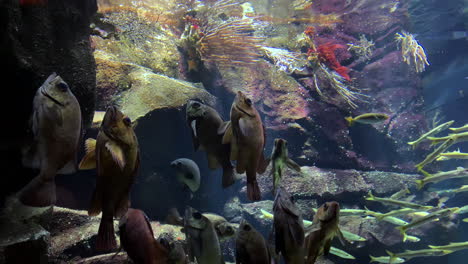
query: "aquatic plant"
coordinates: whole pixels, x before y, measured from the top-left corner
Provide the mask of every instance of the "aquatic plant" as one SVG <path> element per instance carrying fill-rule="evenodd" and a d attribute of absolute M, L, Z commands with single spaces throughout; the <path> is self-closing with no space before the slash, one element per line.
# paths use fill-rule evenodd
<path fill-rule="evenodd" d="M 416 72 L 420 73 L 425 70 L 426 65 L 429 65 L 429 61 L 428 63 L 425 52 L 423 48 L 414 37 L 413 35 L 407 32 L 403 31 L 400 33 L 396 33 L 395 39 L 400 45 L 404 62 L 411 66 L 415 67 Z"/>
<path fill-rule="evenodd" d="M 197 43 L 197 50 L 204 62 L 213 62 L 222 67 L 235 65 L 244 66 L 258 62 L 262 52 L 260 43 L 263 39 L 252 34 L 254 30 L 250 20 L 244 19 L 238 19 L 217 24 L 202 30 L 202 35 Z"/>
<path fill-rule="evenodd" d="M 327 66 L 320 62 L 318 62 L 315 67 L 313 77 L 316 90 L 320 96 L 324 96 L 320 88 L 319 82 L 324 82 L 328 84 L 330 88 L 338 94 L 353 108 L 358 108 L 356 101 L 365 101 L 364 98 L 366 96 L 359 92 L 353 91 L 354 87 L 344 84 L 345 79 L 339 74 L 335 71 L 329 69 Z"/>
<path fill-rule="evenodd" d="M 304 70 L 306 63 L 307 65 L 307 60 L 301 57 L 302 55 L 301 53 L 293 52 L 288 51 L 284 49 L 269 47 L 262 47 L 266 54 L 275 64 L 279 69 L 289 74 L 293 73 L 295 70 L 300 71 Z"/>
<path fill-rule="evenodd" d="M 360 35 L 360 38 L 358 42 L 354 44 L 355 43 L 349 43 L 347 44 L 349 52 L 350 51 L 351 51 L 360 57 L 364 58 L 368 60 L 369 60 L 371 55 L 372 55 L 375 45 L 375 44 L 372 40 L 368 40 L 365 35 Z"/>

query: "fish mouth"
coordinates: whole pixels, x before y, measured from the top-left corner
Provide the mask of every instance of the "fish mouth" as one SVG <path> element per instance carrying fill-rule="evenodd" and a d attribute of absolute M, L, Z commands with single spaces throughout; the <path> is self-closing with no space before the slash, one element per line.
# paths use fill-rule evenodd
<path fill-rule="evenodd" d="M 240 106 L 235 105 L 235 108 L 239 111 L 245 114 L 250 117 L 254 117 L 254 115 L 248 113 L 239 107 Z"/>
<path fill-rule="evenodd" d="M 106 128 L 106 124 L 107 124 L 107 128 L 109 124 L 114 122 L 115 120 L 116 109 L 118 109 L 114 106 L 109 106 L 104 117 L 102 124 L 102 131 L 103 131 L 105 135 L 114 140 L 116 140 L 116 139 L 109 130 L 110 129 Z"/>
<path fill-rule="evenodd" d="M 41 94 L 49 99 L 56 104 L 62 107 L 66 106 L 65 105 L 51 96 L 46 92 L 42 89 L 41 90 Z"/>

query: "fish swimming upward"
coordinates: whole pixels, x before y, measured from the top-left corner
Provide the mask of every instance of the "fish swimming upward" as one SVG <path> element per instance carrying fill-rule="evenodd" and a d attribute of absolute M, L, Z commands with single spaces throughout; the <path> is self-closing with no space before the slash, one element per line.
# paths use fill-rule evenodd
<path fill-rule="evenodd" d="M 274 213 L 275 248 L 278 255 L 280 252 L 284 259 L 286 264 L 300 264 L 304 263 L 304 237 L 305 235 L 302 217 L 291 196 L 282 186 L 278 190 L 274 203 L 273 211 Z"/>
<path fill-rule="evenodd" d="M 27 167 L 36 168 L 40 169 L 39 175 L 36 177 L 20 191 L 19 198 L 22 203 L 29 206 L 42 207 L 55 204 L 56 200 L 55 179 L 56 174 L 65 174 L 74 173 L 77 168 L 77 153 L 81 136 L 81 130 L 82 126 L 81 117 L 81 110 L 78 102 L 68 86 L 61 77 L 53 72 L 36 92 L 33 103 L 33 113 L 31 119 L 31 128 L 33 136 L 33 140 L 32 144 L 28 144 L 23 150 L 23 165 Z"/>
<path fill-rule="evenodd" d="M 270 264 L 271 262 L 270 254 L 269 252 L 267 243 L 262 235 L 251 225 L 246 221 L 242 219 L 237 233 L 236 240 L 236 263 L 241 264 Z"/>
<path fill-rule="evenodd" d="M 199 264 L 222 264 L 224 262 L 217 235 L 214 227 L 210 220 L 202 214 L 191 207 L 187 207 L 185 211 L 184 224 L 184 230 L 186 234 L 190 252 Z"/>
<path fill-rule="evenodd" d="M 134 263 L 151 264 L 164 264 L 168 263 L 169 253 L 167 249 L 156 240 L 148 218 L 143 211 L 136 209 L 129 208 L 126 214 L 120 219 L 119 226 L 120 239 L 122 247 L 127 253 Z"/>
<path fill-rule="evenodd" d="M 273 176 L 273 194 L 275 194 L 276 190 L 280 183 L 282 176 L 282 171 L 286 166 L 298 172 L 302 171 L 301 170 L 300 166 L 288 157 L 287 141 L 278 137 L 274 142 L 274 147 L 270 159 L 272 163 L 271 175 Z"/>
<path fill-rule="evenodd" d="M 97 238 L 96 243 L 96 250 L 101 251 L 108 251 L 116 248 L 116 243 L 114 235 L 113 218 L 122 216 L 126 213 L 130 203 L 129 198 L 130 190 L 136 176 L 140 164 L 138 142 L 132 126 L 131 120 L 115 107 L 111 106 L 107 110 L 96 140 L 88 139 L 86 145 L 87 153 L 80 164 L 80 169 L 86 169 L 97 168 L 97 183 L 92 198 L 91 205 L 88 211 L 89 216 L 97 216 L 102 210 L 102 216 Z"/>
<path fill-rule="evenodd" d="M 235 183 L 234 169 L 230 159 L 230 144 L 222 144 L 223 133 L 219 132 L 225 122 L 222 119 L 216 110 L 209 106 L 197 101 L 189 100 L 186 109 L 186 119 L 191 131 L 193 143 L 195 150 L 202 149 L 206 152 L 209 168 L 213 170 L 222 166 L 223 172 L 222 185 L 225 189 Z"/>
<path fill-rule="evenodd" d="M 226 127 L 225 133 L 223 139 L 223 144 L 231 143 L 231 153 L 230 158 L 237 161 L 236 168 L 237 173 L 242 173 L 246 172 L 247 180 L 247 195 L 250 200 L 256 201 L 261 199 L 261 194 L 256 177 L 257 173 L 264 173 L 268 164 L 264 157 L 263 151 L 265 143 L 265 131 L 259 113 L 255 108 L 251 99 L 247 98 L 242 92 L 238 91 L 231 108 L 230 118 L 230 122 Z"/>
<path fill-rule="evenodd" d="M 340 207 L 337 202 L 327 202 L 320 207 L 314 217 L 312 226 L 306 231 L 307 235 L 305 239 L 305 246 L 307 253 L 305 264 L 313 264 L 320 255 L 327 255 L 330 251 L 332 241 L 335 236 L 339 236 L 342 241 L 344 241 L 343 235 L 342 235 L 338 225 L 339 223 L 339 217 Z"/>

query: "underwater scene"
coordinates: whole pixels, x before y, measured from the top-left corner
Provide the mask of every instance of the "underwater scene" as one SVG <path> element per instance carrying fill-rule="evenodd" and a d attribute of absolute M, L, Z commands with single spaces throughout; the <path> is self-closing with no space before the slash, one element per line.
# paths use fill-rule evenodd
<path fill-rule="evenodd" d="M 2 113 L 0 207 L 0 264 L 56 263 L 226 264 L 363 264 L 367 263 L 452 264 L 468 263 L 468 94 L 468 0 L 141 0 L 0 0 L 0 55 L 2 63 Z"/>

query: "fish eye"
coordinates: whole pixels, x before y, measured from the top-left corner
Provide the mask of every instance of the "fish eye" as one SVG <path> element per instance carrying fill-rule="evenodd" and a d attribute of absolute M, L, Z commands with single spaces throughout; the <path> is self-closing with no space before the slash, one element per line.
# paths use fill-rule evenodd
<path fill-rule="evenodd" d="M 194 212 L 192 215 L 194 218 L 198 220 L 202 218 L 202 217 L 201 213 L 197 212 Z"/>
<path fill-rule="evenodd" d="M 326 202 L 323 206 L 326 211 L 328 208 L 328 204 Z"/>
<path fill-rule="evenodd" d="M 57 83 L 57 86 L 61 92 L 66 92 L 68 89 L 68 85 L 66 83 L 62 82 L 61 81 L 58 85 Z"/>
<path fill-rule="evenodd" d="M 246 231 L 250 231 L 251 230 L 251 226 L 247 224 L 245 226 L 244 224 L 243 230 Z"/>
<path fill-rule="evenodd" d="M 196 109 L 200 108 L 201 105 L 199 104 L 201 103 L 195 102 L 192 104 L 192 108 L 193 107 Z"/>
<path fill-rule="evenodd" d="M 193 179 L 194 178 L 193 174 L 189 173 L 187 173 L 186 176 L 187 179 Z"/>
<path fill-rule="evenodd" d="M 129 117 L 125 117 L 124 119 L 123 117 L 123 121 L 125 125 L 130 126 L 131 124 L 131 119 Z"/>
<path fill-rule="evenodd" d="M 250 106 L 252 105 L 252 103 L 251 99 L 247 98 L 246 97 L 245 102 L 246 104 Z"/>

